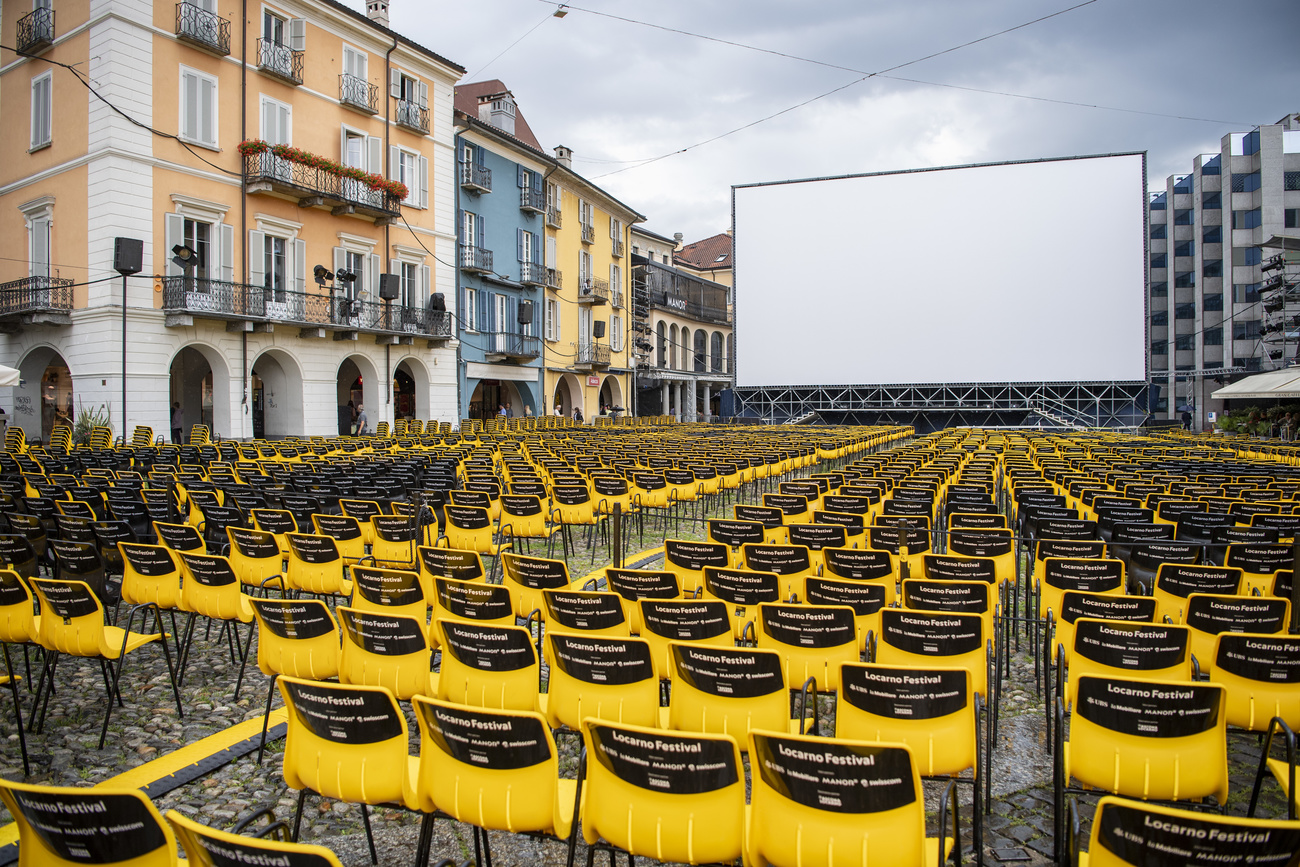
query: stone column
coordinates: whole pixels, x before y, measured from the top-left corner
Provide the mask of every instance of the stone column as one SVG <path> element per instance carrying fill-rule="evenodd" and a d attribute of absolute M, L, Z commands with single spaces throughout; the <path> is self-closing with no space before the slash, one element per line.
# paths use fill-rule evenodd
<path fill-rule="evenodd" d="M 678 381 L 673 384 L 673 393 L 674 415 L 677 421 L 685 421 L 686 419 L 683 409 L 682 399 L 683 395 L 682 382 Z"/>
<path fill-rule="evenodd" d="M 670 409 L 670 400 L 669 383 L 666 379 L 661 381 L 661 414 L 666 416 L 671 414 Z"/>

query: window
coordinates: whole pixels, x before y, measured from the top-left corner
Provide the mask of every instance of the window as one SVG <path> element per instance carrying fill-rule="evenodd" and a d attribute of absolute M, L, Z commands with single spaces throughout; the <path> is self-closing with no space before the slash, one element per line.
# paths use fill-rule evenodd
<path fill-rule="evenodd" d="M 579 223 L 586 229 L 593 228 L 593 208 L 591 204 L 583 200 L 579 200 Z"/>
<path fill-rule="evenodd" d="M 1252 266 L 1259 265 L 1262 260 L 1262 251 L 1260 247 L 1238 247 L 1233 249 L 1233 266 Z"/>
<path fill-rule="evenodd" d="M 1194 319 L 1196 314 L 1195 311 L 1195 303 L 1184 303 L 1176 305 L 1175 310 L 1175 319 Z"/>
<path fill-rule="evenodd" d="M 616 293 L 622 291 L 623 286 L 621 266 L 617 264 L 610 264 L 609 277 L 611 291 Z"/>
<path fill-rule="evenodd" d="M 428 208 L 428 159 L 414 152 L 395 146 L 390 146 L 390 178 L 407 186 L 408 194 L 402 203 L 412 207 L 421 208 Z"/>
<path fill-rule="evenodd" d="M 1180 209 L 1175 211 L 1174 225 L 1194 225 L 1194 212 L 1190 209 Z"/>
<path fill-rule="evenodd" d="M 585 290 L 589 288 L 592 275 L 592 258 L 589 252 L 582 250 L 579 255 L 579 286 L 580 290 Z"/>
<path fill-rule="evenodd" d="M 611 351 L 616 352 L 622 351 L 624 347 L 623 320 L 621 315 L 611 315 L 609 322 L 609 338 Z"/>
<path fill-rule="evenodd" d="M 537 234 L 521 229 L 517 229 L 517 253 L 519 262 L 529 264 L 538 261 L 540 257 L 540 238 Z"/>
<path fill-rule="evenodd" d="M 1175 257 L 1189 257 L 1194 256 L 1194 241 L 1189 240 L 1187 241 L 1177 242 L 1174 247 L 1174 253 Z"/>
<path fill-rule="evenodd" d="M 1192 350 L 1195 348 L 1194 343 L 1194 335 L 1187 334 L 1185 335 L 1178 335 L 1175 340 L 1175 350 Z"/>
<path fill-rule="evenodd" d="M 478 330 L 478 321 L 477 317 L 478 303 L 478 293 L 476 289 L 467 287 L 464 290 L 464 300 L 462 306 L 462 324 L 465 329 L 471 331 Z"/>
<path fill-rule="evenodd" d="M 1202 309 L 1208 312 L 1221 312 L 1223 309 L 1223 293 L 1214 293 L 1212 294 L 1207 294 L 1203 296 Z"/>
<path fill-rule="evenodd" d="M 263 10 L 263 27 L 262 38 L 278 45 L 286 44 L 287 23 L 286 19 L 269 10 Z"/>
<path fill-rule="evenodd" d="M 367 70 L 368 62 L 368 54 L 345 44 L 343 50 L 343 73 L 351 78 L 363 83 L 367 81 L 368 74 Z"/>
<path fill-rule="evenodd" d="M 1259 301 L 1260 282 L 1250 284 L 1234 284 L 1233 289 L 1233 302 L 1237 304 L 1250 303 L 1255 303 Z"/>
<path fill-rule="evenodd" d="M 1222 259 L 1203 260 L 1202 276 L 1208 278 L 1222 278 Z"/>
<path fill-rule="evenodd" d="M 1167 236 L 1167 224 L 1163 223 L 1153 224 L 1150 231 L 1150 238 L 1154 240 L 1165 239 Z M 725 258 L 725 256 L 719 258 L 721 259 Z"/>
<path fill-rule="evenodd" d="M 1204 330 L 1202 342 L 1204 346 L 1221 346 L 1223 343 L 1223 329 L 1219 327 Z"/>
<path fill-rule="evenodd" d="M 283 304 L 288 302 L 288 292 L 305 293 L 306 256 L 305 241 L 289 237 L 289 228 L 277 225 L 272 232 L 264 228 L 249 231 L 249 266 L 250 284 L 263 287 L 267 290 L 263 297 L 266 304 Z M 278 312 L 268 310 L 274 317 L 287 315 L 286 309 Z M 259 219 L 259 226 L 265 226 L 265 222 Z"/>
<path fill-rule="evenodd" d="M 428 84 L 405 74 L 399 69 L 390 69 L 390 95 L 397 100 L 396 122 L 400 125 L 422 132 L 428 132 Z"/>
<path fill-rule="evenodd" d="M 52 214 L 54 201 L 53 197 L 46 196 L 21 206 L 28 233 L 28 249 L 29 277 L 51 277 Z"/>
<path fill-rule="evenodd" d="M 1159 310 L 1151 313 L 1150 320 L 1150 324 L 1153 326 L 1167 326 L 1168 322 L 1168 314 L 1166 310 Z"/>
<path fill-rule="evenodd" d="M 1260 189 L 1260 185 L 1261 175 L 1259 170 L 1248 174 L 1233 174 L 1231 177 L 1231 191 L 1235 193 L 1248 192 L 1252 192 Z"/>
<path fill-rule="evenodd" d="M 1164 281 L 1154 282 L 1151 285 L 1151 298 L 1165 298 L 1168 294 L 1168 284 Z"/>
<path fill-rule="evenodd" d="M 1221 209 L 1221 194 L 1217 191 L 1212 192 L 1203 192 L 1202 197 L 1202 209 L 1215 210 Z"/>
<path fill-rule="evenodd" d="M 612 217 L 610 219 L 610 228 L 609 235 L 612 240 L 618 241 L 622 240 L 622 222 Z"/>
<path fill-rule="evenodd" d="M 403 307 L 420 309 L 423 295 L 420 276 L 420 264 L 400 261 L 397 272 L 400 278 L 400 288 L 401 294 L 399 300 Z"/>
<path fill-rule="evenodd" d="M 1300 191 L 1300 171 L 1288 171 L 1284 173 L 1284 191 Z"/>
<path fill-rule="evenodd" d="M 1151 355 L 1155 356 L 1156 355 L 1163 356 L 1167 355 L 1168 340 L 1151 341 Z"/>
<path fill-rule="evenodd" d="M 1150 260 L 1152 269 L 1162 269 L 1167 267 L 1167 257 L 1165 253 L 1158 253 L 1156 254 L 1152 254 Z"/>
<path fill-rule="evenodd" d="M 1202 244 L 1222 243 L 1222 226 L 1208 226 L 1203 231 L 1202 240 Z"/>
<path fill-rule="evenodd" d="M 1174 282 L 1175 288 L 1191 288 L 1195 286 L 1195 272 L 1176 272 Z"/>
<path fill-rule="evenodd" d="M 1260 336 L 1259 332 L 1260 320 L 1239 320 L 1233 323 L 1233 340 L 1257 340 Z"/>
<path fill-rule="evenodd" d="M 232 281 L 234 277 L 234 227 L 224 222 L 225 206 L 192 199 L 182 194 L 173 194 L 177 212 L 164 214 L 164 235 L 161 253 L 163 257 L 163 273 L 168 276 L 188 276 L 197 281 L 187 291 L 210 291 L 210 281 Z M 196 250 L 198 262 L 187 272 L 172 260 L 171 249 L 179 244 Z M 257 249 L 260 253 L 263 245 L 259 242 Z"/>
<path fill-rule="evenodd" d="M 1173 189 L 1174 195 L 1183 195 L 1192 193 L 1192 186 L 1193 182 L 1192 178 L 1189 174 L 1176 180 Z"/>
<path fill-rule="evenodd" d="M 1221 158 L 1219 154 L 1202 163 L 1201 175 L 1220 175 L 1221 167 Z"/>
<path fill-rule="evenodd" d="M 1232 212 L 1232 229 L 1249 229 L 1258 228 L 1261 224 L 1261 209 L 1257 209 L 1250 210 L 1238 210 Z"/>
<path fill-rule="evenodd" d="M 206 222 L 185 218 L 182 224 L 182 243 L 196 252 L 198 263 L 192 270 L 192 276 L 200 280 L 208 280 L 211 272 L 212 260 L 212 225 Z M 170 248 L 165 252 L 170 255 Z"/>
<path fill-rule="evenodd" d="M 545 336 L 547 340 L 559 341 L 562 335 L 561 326 L 561 302 L 557 299 L 546 299 Z"/>
<path fill-rule="evenodd" d="M 217 79 L 182 66 L 180 90 L 180 136 L 187 141 L 215 148 L 217 144 Z"/>
<path fill-rule="evenodd" d="M 292 145 L 292 106 L 269 97 L 262 95 L 260 99 L 261 103 L 261 139 L 271 144 Z"/>
<path fill-rule="evenodd" d="M 546 204 L 548 220 L 554 223 L 558 223 L 558 218 L 561 212 L 561 204 L 562 198 L 560 189 L 558 185 L 553 183 L 546 183 Z"/>
<path fill-rule="evenodd" d="M 51 124 L 52 110 L 52 71 L 48 71 L 31 79 L 31 109 L 30 150 L 36 150 L 50 145 L 52 138 Z"/>
<path fill-rule="evenodd" d="M 1284 210 L 1284 228 L 1300 228 L 1300 208 L 1289 208 Z"/>
<path fill-rule="evenodd" d="M 1162 192 L 1152 196 L 1149 202 L 1149 209 L 1155 211 L 1162 211 L 1166 210 L 1166 194 Z"/>

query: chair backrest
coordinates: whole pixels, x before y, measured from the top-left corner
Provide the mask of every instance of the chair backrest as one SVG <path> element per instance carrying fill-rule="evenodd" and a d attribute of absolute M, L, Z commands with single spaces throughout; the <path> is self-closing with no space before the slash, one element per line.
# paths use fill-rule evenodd
<path fill-rule="evenodd" d="M 1260 634 L 1225 632 L 1217 636 L 1211 656 L 1210 680 L 1223 686 L 1227 695 L 1227 723 L 1252 731 L 1266 731 L 1272 718 L 1280 717 L 1294 730 L 1300 728 L 1300 636 L 1281 634 Z"/>
<path fill-rule="evenodd" d="M 944 554 L 925 553 L 921 556 L 918 570 L 912 574 L 912 578 L 922 578 L 935 581 L 976 581 L 995 585 L 999 580 L 996 561 L 992 558 L 955 556 Z"/>
<path fill-rule="evenodd" d="M 161 543 L 179 552 L 185 551 L 206 552 L 206 543 L 195 527 L 187 524 L 176 524 L 154 521 L 153 525 L 156 536 Z"/>
<path fill-rule="evenodd" d="M 1058 653 L 1063 653 L 1068 664 L 1070 650 L 1074 647 L 1074 625 L 1080 618 L 1087 618 L 1152 623 L 1156 622 L 1157 601 L 1150 597 L 1120 595 L 1112 593 L 1088 593 L 1076 591 L 1067 591 L 1061 595 L 1059 610 L 1055 612 L 1053 643 L 1050 656 L 1055 659 Z"/>
<path fill-rule="evenodd" d="M 350 595 L 352 583 L 346 579 L 343 571 L 344 561 L 335 539 L 331 535 L 294 533 L 285 535 L 290 547 L 286 575 L 286 583 L 290 589 L 325 595 Z"/>
<path fill-rule="evenodd" d="M 354 561 L 362 558 L 365 553 L 365 538 L 359 521 L 354 516 L 314 513 L 312 517 L 312 524 L 315 529 L 314 535 L 328 536 L 334 540 L 334 544 L 340 555 Z M 293 546 L 293 535 L 285 534 L 292 552 Z M 309 535 L 301 533 L 296 535 Z"/>
<path fill-rule="evenodd" d="M 760 522 L 754 521 L 719 519 L 709 519 L 707 523 L 707 540 L 712 542 L 725 544 L 734 550 L 745 543 L 760 543 L 766 541 L 764 527 Z"/>
<path fill-rule="evenodd" d="M 581 816 L 584 839 L 591 845 L 601 838 L 628 852 L 662 861 L 699 864 L 736 861 L 742 856 L 745 806 L 745 777 L 736 740 L 726 735 L 669 732 L 590 719 L 582 725 L 587 751 L 586 776 Z"/>
<path fill-rule="evenodd" d="M 30 537 L 25 534 L 0 534 L 0 563 L 27 578 L 36 577 L 39 573 L 39 558 L 37 550 Z M 45 542 L 47 546 L 57 540 L 49 540 Z"/>
<path fill-rule="evenodd" d="M 1074 625 L 1074 640 L 1070 655 L 1070 680 L 1063 685 L 1067 708 L 1073 705 L 1081 675 L 1096 674 L 1152 680 L 1191 680 L 1193 671 L 1191 658 L 1189 630 L 1184 626 L 1162 623 L 1149 623 L 1079 618 Z"/>
<path fill-rule="evenodd" d="M 565 633 L 627 637 L 630 633 L 630 628 L 621 599 L 618 594 L 606 591 L 548 590 L 542 590 L 542 595 L 547 633 Z"/>
<path fill-rule="evenodd" d="M 877 580 L 887 584 L 895 584 L 899 576 L 898 563 L 894 555 L 888 551 L 877 549 L 839 548 L 827 548 L 822 551 L 825 576 L 847 580 Z"/>
<path fill-rule="evenodd" d="M 705 542 L 671 539 L 664 539 L 664 569 L 676 574 L 683 592 L 692 593 L 703 584 L 703 572 L 706 567 L 726 567 L 731 565 L 730 547 L 723 543 Z"/>
<path fill-rule="evenodd" d="M 289 713 L 282 772 L 286 783 L 294 789 L 307 788 L 325 797 L 365 804 L 394 803 L 413 806 L 415 801 L 408 770 L 408 733 L 406 719 L 389 689 L 382 687 L 328 683 L 285 675 L 276 682 Z"/>
<path fill-rule="evenodd" d="M 14 569 L 0 569 L 0 643 L 26 644 L 37 641 L 37 624 L 34 614 L 33 597 L 29 586 Z"/>
<path fill-rule="evenodd" d="M 165 546 L 123 542 L 119 542 L 118 547 L 123 563 L 121 594 L 123 601 L 131 605 L 146 604 L 155 604 L 162 608 L 176 608 L 180 606 L 182 586 L 182 573 L 175 552 Z"/>
<path fill-rule="evenodd" d="M 437 621 L 442 649 L 441 667 L 437 677 L 436 696 L 441 699 L 469 706 L 536 711 L 538 703 L 540 665 L 530 631 L 520 627 L 444 620 Z"/>
<path fill-rule="evenodd" d="M 1236 594 L 1242 591 L 1243 572 L 1240 568 L 1196 564 L 1164 563 L 1158 568 L 1152 594 L 1158 603 L 1158 619 L 1169 617 L 1172 622 L 1182 622 L 1187 597 L 1195 593 L 1224 594 Z"/>
<path fill-rule="evenodd" d="M 427 691 L 431 661 L 427 627 L 423 619 L 399 614 L 390 614 L 339 606 L 337 610 L 342 638 L 339 666 L 340 683 L 385 687 L 400 700 L 408 700 L 413 696 Z"/>
<path fill-rule="evenodd" d="M 419 546 L 417 550 L 420 573 L 431 579 L 441 577 L 462 581 L 484 580 L 487 576 L 480 555 L 472 550 L 426 546 Z"/>
<path fill-rule="evenodd" d="M 1276 634 L 1286 632 L 1290 621 L 1290 600 L 1273 597 L 1248 596 L 1194 593 L 1185 600 L 1182 622 L 1189 629 L 1191 640 L 1191 651 L 1198 662 L 1202 673 L 1208 673 L 1214 664 L 1213 649 L 1217 636 L 1222 633 Z"/>
<path fill-rule="evenodd" d="M 191 864 L 282 864 L 288 867 L 343 867 L 337 856 L 329 849 L 323 846 L 244 836 L 212 828 L 194 821 L 171 809 L 165 817 L 174 830 L 175 834 L 188 856 Z"/>
<path fill-rule="evenodd" d="M 611 591 L 618 594 L 622 602 L 630 630 L 634 634 L 641 632 L 640 609 L 637 603 L 641 599 L 679 599 L 682 595 L 676 574 L 666 570 L 647 570 L 623 568 L 610 566 L 605 569 L 606 583 Z"/>
<path fill-rule="evenodd" d="M 1039 618 L 1047 617 L 1049 612 L 1059 611 L 1061 594 L 1068 591 L 1122 595 L 1126 591 L 1124 563 L 1117 559 L 1069 558 L 1048 557 L 1042 561 L 1041 578 L 1039 585 Z"/>
<path fill-rule="evenodd" d="M 668 727 L 677 730 L 729 734 L 740 742 L 752 728 L 785 731 L 790 728 L 790 697 L 779 655 L 773 651 L 750 648 L 713 647 L 674 642 L 669 645 L 672 664 L 672 688 L 670 693 Z"/>
<path fill-rule="evenodd" d="M 810 551 L 806 546 L 797 544 L 779 545 L 757 545 L 749 544 L 742 547 L 743 562 L 746 569 L 753 571 L 769 572 L 777 574 L 781 579 L 783 598 L 804 598 L 803 578 L 817 572 Z"/>
<path fill-rule="evenodd" d="M 886 665 L 931 667 L 938 666 L 960 667 L 970 672 L 972 687 L 977 694 L 988 697 L 989 663 L 983 616 L 976 614 L 928 612 L 886 608 L 881 613 L 881 630 L 876 649 L 875 662 Z"/>
<path fill-rule="evenodd" d="M 430 597 L 434 618 L 438 620 L 455 620 L 471 623 L 484 623 L 500 625 L 514 625 L 516 621 L 513 600 L 506 586 L 477 581 L 459 581 L 447 578 L 439 577 L 433 579 L 433 592 Z"/>
<path fill-rule="evenodd" d="M 337 624 L 325 603 L 315 599 L 287 599 L 249 598 L 258 623 L 258 668 L 266 675 L 278 674 L 319 680 L 337 676 L 340 638 Z"/>
<path fill-rule="evenodd" d="M 808 577 L 805 583 L 806 603 L 817 606 L 847 606 L 853 610 L 862 649 L 866 649 L 869 635 L 877 633 L 880 627 L 880 612 L 893 601 L 895 593 L 893 585 L 882 582 L 848 581 L 816 577 Z"/>
<path fill-rule="evenodd" d="M 423 541 L 419 521 L 415 517 L 400 515 L 380 515 L 372 516 L 370 522 L 374 536 L 372 546 L 372 555 L 377 562 L 400 565 L 404 568 L 415 563 L 417 546 Z"/>
<path fill-rule="evenodd" d="M 901 593 L 902 604 L 905 609 L 938 612 L 954 612 L 980 614 L 985 620 L 984 635 L 994 636 L 995 616 L 997 612 L 997 585 L 978 581 L 956 581 L 908 579 L 902 582 Z"/>
<path fill-rule="evenodd" d="M 53 553 L 57 569 L 56 573 L 60 579 L 85 582 L 101 600 L 105 600 L 108 588 L 105 566 L 97 545 L 92 542 L 72 542 L 59 539 L 50 540 L 50 549 Z"/>
<path fill-rule="evenodd" d="M 781 657 L 787 683 L 796 689 L 810 678 L 814 678 L 819 690 L 834 691 L 838 689 L 839 662 L 860 660 L 860 646 L 853 609 L 846 606 L 819 606 L 773 603 L 760 603 L 756 631 L 757 647 L 774 649 Z"/>
<path fill-rule="evenodd" d="M 422 621 L 426 621 L 431 603 L 427 598 L 425 582 L 418 573 L 410 571 L 357 565 L 349 571 L 354 587 L 350 605 L 356 609 L 417 617 Z"/>
<path fill-rule="evenodd" d="M 532 611 L 540 609 L 545 617 L 545 608 L 541 592 L 548 589 L 567 589 L 571 583 L 566 563 L 562 560 L 514 554 L 507 552 L 502 554 L 503 584 L 508 587 L 515 604 L 515 613 L 521 617 L 528 617 Z"/>
<path fill-rule="evenodd" d="M 639 636 L 650 645 L 656 676 L 665 680 L 672 675 L 671 642 L 682 642 L 721 647 L 734 646 L 734 626 L 726 602 L 706 599 L 693 600 L 644 598 L 638 601 L 640 626 Z"/>
<path fill-rule="evenodd" d="M 1219 684 L 1187 681 L 1154 681 L 1085 674 L 1077 677 L 1077 698 L 1070 724 L 1064 779 L 1076 778 L 1084 784 L 1117 794 L 1146 799 L 1175 800 L 1215 796 L 1220 804 L 1225 804 L 1228 792 L 1225 691 Z"/>
<path fill-rule="evenodd" d="M 420 730 L 421 750 L 416 786 L 418 808 L 429 813 L 436 810 L 480 828 L 525 833 L 549 833 L 564 839 L 570 832 L 576 804 L 559 798 L 559 769 L 555 742 L 543 716 L 533 711 L 471 708 L 424 697 L 415 697 L 413 706 Z"/>
<path fill-rule="evenodd" d="M 1249 590 L 1258 589 L 1265 592 L 1269 583 L 1268 578 L 1280 569 L 1290 568 L 1293 561 L 1293 550 L 1291 546 L 1278 544 L 1274 545 L 1247 543 L 1228 545 L 1224 561 L 1226 566 L 1240 568 L 1243 572 Z"/>
<path fill-rule="evenodd" d="M 35 785 L 0 779 L 0 800 L 14 818 L 18 831 L 18 867 L 72 867 L 76 865 L 114 865 L 127 864 L 131 867 L 164 867 L 177 864 L 176 841 L 170 828 L 144 793 L 138 789 L 108 787 L 78 788 Z"/>
<path fill-rule="evenodd" d="M 238 575 L 227 557 L 215 555 L 178 553 L 185 579 L 181 584 L 180 599 L 182 609 L 215 619 L 251 622 L 254 616 L 248 598 L 244 596 Z"/>
<path fill-rule="evenodd" d="M 268 531 L 231 526 L 226 528 L 226 536 L 229 543 L 229 560 L 243 584 L 253 588 L 262 588 L 268 579 L 278 579 L 282 573 L 285 553 L 275 535 Z"/>
<path fill-rule="evenodd" d="M 1089 867 L 1178 867 L 1229 863 L 1295 865 L 1300 847 L 1300 824 L 1283 820 L 1256 819 L 1212 814 L 1110 796 L 1099 799 L 1093 819 L 1087 855 Z"/>
<path fill-rule="evenodd" d="M 903 744 L 751 732 L 752 793 L 747 852 L 747 863 L 796 864 L 822 863 L 831 852 L 851 855 L 842 864 L 926 864 L 925 806 L 918 772 L 910 750 Z"/>
<path fill-rule="evenodd" d="M 550 670 L 545 712 L 548 721 L 553 728 L 564 726 L 577 730 L 585 718 L 592 717 L 618 723 L 654 727 L 659 725 L 659 680 L 654 669 L 649 643 L 642 639 L 579 635 L 553 632 L 547 630 L 544 643 L 545 654 Z"/>

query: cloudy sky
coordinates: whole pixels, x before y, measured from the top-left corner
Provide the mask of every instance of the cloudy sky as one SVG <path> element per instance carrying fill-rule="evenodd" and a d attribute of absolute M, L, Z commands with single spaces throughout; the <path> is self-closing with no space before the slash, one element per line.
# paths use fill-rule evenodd
<path fill-rule="evenodd" d="M 1188 172 L 1194 154 L 1217 150 L 1223 134 L 1273 122 L 1300 106 L 1300 4 L 1292 0 L 1056 0 L 817 0 L 580 0 L 562 19 L 551 16 L 558 4 L 541 0 L 391 0 L 392 27 L 467 68 L 466 82 L 498 77 L 509 87 L 545 149 L 564 143 L 575 151 L 575 169 L 648 217 L 646 227 L 666 236 L 681 231 L 689 243 L 729 227 L 731 184 L 969 163 L 1146 149 L 1151 185 L 1161 187 L 1166 175 Z M 361 11 L 364 0 L 343 0 Z"/>

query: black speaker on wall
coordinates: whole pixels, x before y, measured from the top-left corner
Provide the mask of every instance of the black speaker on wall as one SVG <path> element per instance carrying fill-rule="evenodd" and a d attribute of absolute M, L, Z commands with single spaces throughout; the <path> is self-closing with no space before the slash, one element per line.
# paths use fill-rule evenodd
<path fill-rule="evenodd" d="M 142 269 L 143 241 L 139 239 L 116 237 L 114 244 L 114 269 L 123 275 L 138 274 Z"/>
<path fill-rule="evenodd" d="M 533 302 L 529 300 L 521 300 L 519 303 L 517 317 L 518 324 L 525 325 L 533 323 Z"/>
<path fill-rule="evenodd" d="M 379 294 L 381 299 L 390 301 L 396 299 L 400 296 L 400 279 L 397 274 L 380 274 L 379 287 Z"/>
<path fill-rule="evenodd" d="M 605 337 L 605 329 L 606 323 L 602 320 L 598 320 L 593 323 L 593 334 L 594 338 L 599 339 Z"/>

